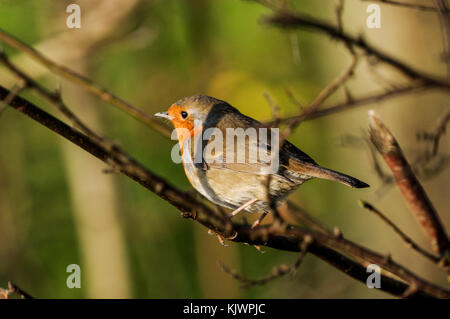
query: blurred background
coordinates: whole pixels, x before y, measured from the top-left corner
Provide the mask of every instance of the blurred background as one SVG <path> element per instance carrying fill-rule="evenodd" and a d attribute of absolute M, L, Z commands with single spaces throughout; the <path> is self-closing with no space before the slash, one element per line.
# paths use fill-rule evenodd
<path fill-rule="evenodd" d="M 0 287 L 10 279 L 35 297 L 50 298 L 390 298 L 388 294 L 366 287 L 311 255 L 307 256 L 294 278 L 282 278 L 266 285 L 245 290 L 218 267 L 219 260 L 250 278 L 265 276 L 276 265 L 295 262 L 296 254 L 265 248 L 263 255 L 253 247 L 232 243 L 225 248 L 199 224 L 182 218 L 176 208 L 123 175 L 102 173 L 106 165 L 15 110 L 6 109 L 0 117 Z M 126 100 L 152 114 L 164 110 L 181 97 L 200 93 L 226 100 L 245 114 L 261 120 L 270 120 L 271 110 L 263 95 L 268 92 L 279 104 L 283 115 L 295 114 L 298 110 L 285 91 L 290 90 L 302 104 L 307 104 L 350 63 L 349 55 L 342 45 L 323 35 L 301 31 L 287 31 L 261 24 L 261 17 L 270 14 L 270 10 L 254 2 L 237 0 L 138 0 L 66 1 L 0 0 L 0 28 L 29 44 L 53 60 L 80 72 Z M 368 148 L 359 142 L 348 142 L 350 136 L 361 137 L 367 128 L 367 110 L 375 109 L 400 142 L 408 158 L 414 159 L 427 146 L 416 139 L 416 133 L 431 130 L 449 102 L 447 93 L 431 91 L 392 99 L 300 124 L 290 140 L 322 165 L 350 174 L 373 185 L 370 189 L 354 190 L 336 183 L 316 180 L 307 183 L 289 197 L 329 227 L 339 227 L 347 238 L 386 254 L 433 282 L 449 288 L 445 274 L 409 248 L 380 220 L 357 205 L 360 198 L 374 204 L 421 245 L 430 249 L 430 243 L 407 209 L 397 189 L 382 182 L 375 173 Z M 95 130 L 119 142 L 122 147 L 146 166 L 181 189 L 191 189 L 181 165 L 172 163 L 169 152 L 175 143 L 69 82 L 55 76 L 20 53 L 4 45 L 3 49 L 17 65 L 52 91 L 59 87 L 68 106 Z M 364 34 L 367 41 L 421 70 L 441 76 L 446 76 L 439 20 L 435 13 L 381 5 L 382 28 L 367 29 L 367 2 L 347 1 L 343 15 L 344 29 L 355 35 Z M 382 64 L 370 65 L 362 59 L 355 75 L 347 84 L 354 97 L 386 89 L 390 83 L 405 83 L 400 76 Z M 445 170 L 422 181 L 448 231 L 450 227 L 449 170 Z M 289 1 L 297 10 L 334 22 L 334 1 Z M 68 29 L 66 8 L 72 2 L 81 6 L 82 29 Z M 69 289 L 66 285 L 68 264 L 80 264 L 82 274 L 81 289 Z M 0 65 L 0 84 L 10 89 L 18 81 Z M 60 117 L 53 107 L 27 91 L 23 96 Z M 440 148 L 442 152 L 449 152 L 450 138 L 444 135 Z M 341 89 L 328 102 L 342 101 L 346 96 Z"/>

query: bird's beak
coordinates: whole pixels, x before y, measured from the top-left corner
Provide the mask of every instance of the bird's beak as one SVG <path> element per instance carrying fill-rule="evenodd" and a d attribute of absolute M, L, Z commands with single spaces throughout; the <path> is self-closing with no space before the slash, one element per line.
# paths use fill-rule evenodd
<path fill-rule="evenodd" d="M 165 118 L 171 120 L 174 118 L 167 113 L 169 112 L 159 112 L 153 115 L 156 115 L 154 116 Z"/>

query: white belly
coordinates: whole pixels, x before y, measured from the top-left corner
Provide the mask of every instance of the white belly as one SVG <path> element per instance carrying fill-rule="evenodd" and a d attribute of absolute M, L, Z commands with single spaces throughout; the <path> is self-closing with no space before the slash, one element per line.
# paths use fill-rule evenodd
<path fill-rule="evenodd" d="M 270 211 L 270 205 L 267 194 L 267 175 L 256 175 L 252 173 L 239 172 L 228 169 L 210 168 L 206 170 L 197 167 L 192 164 L 184 164 L 186 174 L 194 188 L 213 203 L 232 209 L 236 209 L 251 200 L 256 198 L 258 201 L 248 207 L 245 211 L 252 212 L 257 212 Z M 283 180 L 273 174 L 269 189 L 272 195 L 275 189 L 279 190 L 280 197 L 274 198 L 277 203 L 283 199 L 300 184 L 286 184 L 286 180 Z"/>

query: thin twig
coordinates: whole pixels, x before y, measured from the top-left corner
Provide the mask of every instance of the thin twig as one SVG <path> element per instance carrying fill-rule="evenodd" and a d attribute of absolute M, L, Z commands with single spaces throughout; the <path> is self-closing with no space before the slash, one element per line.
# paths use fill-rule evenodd
<path fill-rule="evenodd" d="M 343 26 L 342 15 L 344 7 L 344 1 L 342 0 L 337 0 L 335 6 L 335 13 L 337 25 L 337 28 L 339 32 L 343 32 Z"/>
<path fill-rule="evenodd" d="M 394 230 L 395 233 L 400 236 L 402 240 L 406 243 L 408 247 L 410 247 L 419 253 L 433 262 L 437 264 L 441 261 L 441 258 L 432 254 L 431 254 L 421 247 L 416 243 L 397 226 L 389 219 L 375 207 L 369 203 L 365 201 L 359 201 L 362 207 L 378 216 L 378 217 Z"/>
<path fill-rule="evenodd" d="M 79 85 L 104 101 L 108 102 L 153 128 L 162 134 L 170 137 L 171 130 L 155 117 L 132 105 L 104 88 L 96 83 L 72 70 L 64 66 L 57 64 L 36 50 L 1 29 L 0 30 L 0 40 L 1 40 L 12 47 L 24 53 L 34 60 L 48 68 L 52 72 Z"/>
<path fill-rule="evenodd" d="M 432 149 L 430 154 L 429 157 L 433 157 L 437 155 L 439 147 L 439 143 L 442 136 L 445 134 L 447 126 L 450 121 L 450 109 L 448 109 L 444 111 L 444 112 L 439 118 L 436 125 L 435 129 L 431 132 L 427 132 L 421 133 L 418 134 L 418 139 L 422 139 L 427 140 L 432 142 Z"/>
<path fill-rule="evenodd" d="M 443 60 L 446 64 L 447 68 L 447 78 L 450 79 L 450 11 L 447 5 L 446 0 L 434 0 L 434 2 L 438 12 L 442 31 L 443 45 Z"/>
<path fill-rule="evenodd" d="M 372 94 L 357 98 L 347 99 L 344 101 L 319 109 L 314 112 L 308 114 L 304 114 L 303 111 L 299 114 L 282 118 L 280 119 L 280 123 L 289 123 L 293 121 L 307 121 L 353 109 L 357 107 L 377 102 L 381 102 L 388 99 L 408 94 L 422 91 L 433 88 L 433 86 L 424 84 L 411 84 L 391 90 Z M 270 121 L 267 125 L 271 125 Z"/>
<path fill-rule="evenodd" d="M 88 136 L 98 141 L 104 141 L 104 138 L 103 138 L 97 134 L 80 120 L 65 104 L 62 99 L 59 91 L 54 93 L 51 92 L 32 79 L 24 72 L 11 62 L 3 52 L 0 52 L 0 62 L 2 63 L 24 83 L 23 88 L 30 88 L 53 105 L 55 105 L 61 113 L 65 115 L 74 125 Z"/>
<path fill-rule="evenodd" d="M 305 28 L 321 32 L 341 41 L 352 45 L 364 51 L 367 55 L 376 57 L 381 61 L 390 65 L 407 76 L 412 79 L 419 80 L 450 91 L 450 83 L 447 79 L 443 79 L 432 75 L 427 74 L 415 69 L 401 61 L 367 43 L 362 37 L 355 37 L 345 32 L 341 32 L 338 28 L 324 21 L 296 12 L 288 11 L 283 9 L 276 10 L 274 15 L 267 17 L 263 20 L 266 23 L 286 28 Z"/>
<path fill-rule="evenodd" d="M 0 116 L 7 107 L 14 98 L 16 96 L 24 89 L 25 85 L 26 84 L 22 81 L 19 83 L 15 84 L 11 90 L 10 94 L 2 101 L 0 101 Z"/>
<path fill-rule="evenodd" d="M 289 266 L 284 264 L 274 268 L 271 273 L 261 278 L 257 279 L 249 279 L 230 268 L 222 262 L 218 262 L 223 271 L 231 276 L 235 279 L 242 283 L 242 288 L 249 288 L 258 285 L 264 285 L 274 280 L 282 277 L 288 275 L 292 275 L 297 271 L 301 264 L 307 252 L 309 247 L 313 240 L 311 236 L 306 236 L 303 241 L 300 248 L 300 252 L 296 260 L 293 264 Z"/>
<path fill-rule="evenodd" d="M 309 114 L 311 114 L 315 112 L 319 106 L 321 106 L 325 100 L 329 97 L 349 79 L 353 74 L 357 64 L 358 60 L 356 55 L 352 53 L 351 57 L 351 61 L 347 68 L 331 82 L 323 89 L 303 112 L 305 118 L 307 118 Z"/>
<path fill-rule="evenodd" d="M 442 127 L 444 117 L 440 117 L 436 129 L 431 132 L 422 132 L 417 134 L 418 139 L 424 139 L 431 142 L 432 144 L 430 148 L 426 148 L 417 154 L 411 165 L 413 171 L 419 179 L 423 179 L 426 180 L 438 175 L 441 172 L 450 164 L 450 156 L 446 154 L 437 154 L 438 148 L 436 148 L 436 152 L 433 156 L 432 152 L 435 145 L 436 138 L 442 138 Z M 392 175 L 384 171 L 381 166 L 378 153 L 375 147 L 365 133 L 364 131 L 363 137 L 348 135 L 343 136 L 341 140 L 341 146 L 361 149 L 365 149 L 363 142 L 367 143 L 367 147 L 369 151 L 370 157 L 372 164 L 373 170 L 380 179 L 383 185 L 389 185 L 394 183 L 394 179 Z"/>
<path fill-rule="evenodd" d="M 271 111 L 272 117 L 275 123 L 279 120 L 280 116 L 280 108 L 269 93 L 265 92 L 263 95 L 270 107 Z M 278 125 L 273 125 L 276 126 Z"/>
<path fill-rule="evenodd" d="M 270 193 L 270 190 L 272 178 L 272 174 L 268 174 L 266 180 L 265 179 L 266 197 L 271 211 L 274 217 L 274 220 L 279 223 L 280 226 L 284 224 L 284 220 L 281 216 L 279 212 L 278 208 Z M 271 109 L 273 126 L 278 126 L 280 117 L 280 109 L 277 103 L 273 99 L 269 93 L 265 93 L 264 95 Z M 278 142 L 281 148 L 284 142 L 284 138 L 282 136 Z M 273 155 L 273 152 L 270 152 L 271 156 Z M 271 161 L 275 159 L 272 158 Z"/>
<path fill-rule="evenodd" d="M 379 254 L 354 242 L 349 241 L 342 236 L 335 236 L 298 227 L 291 226 L 281 232 L 279 227 L 261 226 L 252 230 L 251 235 L 245 227 L 238 230 L 238 236 L 233 240 L 239 242 L 244 238 L 251 236 L 253 240 L 252 244 L 258 245 L 263 244 L 269 245 L 278 240 L 286 240 L 286 236 L 292 238 L 286 243 L 291 247 L 293 251 L 298 251 L 298 245 L 305 236 L 310 235 L 314 240 L 310 248 L 310 252 L 314 251 L 313 247 L 316 242 L 349 255 L 354 256 L 378 265 L 387 271 L 397 276 L 408 283 L 409 285 L 414 284 L 422 291 L 439 298 L 450 298 L 450 291 L 442 288 L 421 278 L 410 270 L 396 262 L 389 256 Z"/>
<path fill-rule="evenodd" d="M 321 94 L 317 97 L 318 102 L 313 102 L 311 106 L 301 111 L 299 115 L 282 118 L 279 122 L 288 124 L 286 136 L 302 121 L 328 115 L 345 110 L 366 104 L 380 101 L 397 96 L 432 88 L 440 88 L 446 90 L 450 90 L 450 82 L 446 79 L 442 79 L 436 76 L 427 74 L 413 68 L 402 61 L 374 47 L 368 43 L 361 37 L 355 37 L 343 31 L 342 22 L 342 2 L 339 2 L 335 9 L 337 20 L 337 27 L 328 23 L 306 15 L 296 12 L 290 10 L 276 2 L 269 2 L 262 0 L 254 0 L 272 9 L 275 13 L 270 17 L 264 19 L 265 22 L 271 24 L 287 28 L 306 28 L 324 33 L 341 42 L 348 48 L 354 57 L 353 46 L 361 49 L 370 57 L 374 57 L 401 72 L 412 80 L 411 84 L 400 86 L 396 86 L 385 92 L 354 99 L 348 94 L 346 100 L 330 107 L 324 108 L 319 110 L 317 106 L 323 102 Z M 350 67 L 348 73 L 343 73 L 344 81 L 340 82 L 338 77 L 335 81 L 338 87 L 344 83 L 346 77 L 350 77 L 352 73 L 352 67 Z M 332 92 L 336 89 L 331 85 L 322 92 L 325 98 L 329 95 L 328 88 Z"/>
<path fill-rule="evenodd" d="M 295 105 L 301 112 L 304 108 L 301 102 L 297 99 L 291 89 L 286 87 L 285 90 L 287 97 L 289 98 L 293 105 Z"/>
<path fill-rule="evenodd" d="M 344 84 L 347 79 L 353 74 L 353 70 L 356 65 L 356 57 L 353 56 L 352 62 L 348 68 L 340 75 L 322 90 L 314 100 L 305 108 L 301 111 L 300 115 L 291 117 L 284 119 L 279 119 L 275 122 L 273 121 L 269 122 L 269 126 L 276 125 L 283 122 L 288 124 L 281 134 L 281 140 L 280 144 L 285 140 L 292 134 L 294 130 L 302 121 L 310 118 L 321 111 L 317 108 L 319 108 L 325 100 L 337 90 L 340 86 Z"/>
<path fill-rule="evenodd" d="M 292 120 L 289 124 L 284 135 L 287 136 L 291 133 L 294 128 L 299 125 L 302 120 L 306 118 L 310 115 L 315 113 L 328 97 L 330 97 L 338 89 L 345 84 L 348 79 L 353 76 L 358 60 L 358 56 L 353 48 L 351 43 L 345 41 L 344 44 L 346 48 L 349 52 L 351 56 L 351 61 L 349 65 L 346 69 L 324 88 L 320 92 L 310 104 L 304 109 L 303 109 L 298 118 Z M 344 3 L 343 0 L 338 0 L 335 6 L 335 13 L 337 22 L 337 26 L 338 32 L 343 33 L 343 28 L 342 15 L 344 7 Z"/>
<path fill-rule="evenodd" d="M 10 281 L 8 283 L 8 288 L 6 289 L 0 288 L 0 299 L 9 299 L 11 295 L 15 294 L 19 296 L 22 299 L 34 299 L 34 297 L 33 297 L 15 284 Z"/>
<path fill-rule="evenodd" d="M 328 234 L 329 234 L 333 233 L 325 226 L 319 221 L 312 216 L 305 210 L 288 200 L 287 204 L 289 213 L 291 213 L 296 220 L 306 226 L 316 231 L 321 232 Z"/>
<path fill-rule="evenodd" d="M 401 298 L 408 299 L 406 298 L 411 298 L 411 296 L 415 296 L 414 295 L 418 290 L 417 286 L 415 284 L 411 284 L 408 289 L 401 295 Z"/>

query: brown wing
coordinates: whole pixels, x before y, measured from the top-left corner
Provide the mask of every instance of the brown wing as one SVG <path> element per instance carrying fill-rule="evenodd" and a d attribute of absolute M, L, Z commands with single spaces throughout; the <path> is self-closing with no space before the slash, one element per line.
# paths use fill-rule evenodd
<path fill-rule="evenodd" d="M 260 129 L 267 129 L 259 122 L 242 114 L 234 108 L 233 111 L 220 114 L 215 113 L 215 117 L 208 118 L 204 127 L 204 136 L 208 139 L 204 148 L 204 160 L 208 168 L 227 169 L 249 173 L 259 174 L 266 168 L 270 166 L 270 143 L 264 143 L 265 139 L 261 138 Z M 218 131 L 210 133 L 208 133 L 213 127 Z M 222 139 L 222 144 L 218 143 L 216 139 Z"/>
<path fill-rule="evenodd" d="M 213 127 L 217 127 L 223 138 L 223 145 L 218 147 L 214 147 L 215 140 L 216 136 L 210 138 L 205 146 L 204 159 L 208 168 L 229 169 L 248 173 L 261 174 L 267 174 L 268 170 L 272 173 L 277 173 L 283 176 L 284 167 L 289 165 L 289 161 L 294 158 L 300 162 L 304 162 L 315 164 L 314 160 L 305 153 L 300 150 L 288 141 L 284 141 L 281 151 L 276 154 L 273 153 L 277 145 L 273 145 L 271 131 L 261 123 L 236 111 L 232 113 L 223 114 L 218 118 L 214 118 L 208 123 L 206 123 L 204 130 Z M 234 129 L 234 131 L 240 138 L 227 134 L 227 129 Z M 274 161 L 277 161 L 279 169 L 274 172 Z M 279 137 L 275 134 L 274 139 Z M 231 143 L 233 138 L 235 143 Z"/>

